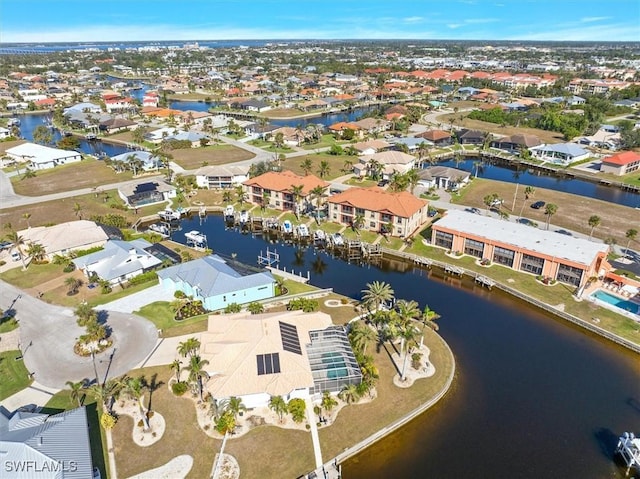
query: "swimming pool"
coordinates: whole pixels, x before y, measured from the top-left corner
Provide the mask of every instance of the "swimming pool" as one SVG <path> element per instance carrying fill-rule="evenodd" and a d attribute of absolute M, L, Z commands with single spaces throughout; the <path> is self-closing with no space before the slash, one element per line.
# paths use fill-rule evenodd
<path fill-rule="evenodd" d="M 630 301 L 620 298 L 605 291 L 601 290 L 597 290 L 590 296 L 596 299 L 625 312 L 629 312 L 638 315 L 640 314 L 640 305 Z"/>

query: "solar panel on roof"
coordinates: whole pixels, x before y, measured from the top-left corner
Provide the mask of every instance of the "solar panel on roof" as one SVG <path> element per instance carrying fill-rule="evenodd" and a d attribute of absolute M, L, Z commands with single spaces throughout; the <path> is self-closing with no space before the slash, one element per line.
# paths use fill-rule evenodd
<path fill-rule="evenodd" d="M 283 348 L 283 350 L 296 354 L 302 355 L 302 352 L 296 326 L 286 323 L 280 321 L 279 324 Z"/>
<path fill-rule="evenodd" d="M 272 374 L 281 373 L 279 357 L 279 353 L 269 353 L 267 354 L 261 354 L 256 356 L 257 362 L 257 369 L 258 375 Z"/>

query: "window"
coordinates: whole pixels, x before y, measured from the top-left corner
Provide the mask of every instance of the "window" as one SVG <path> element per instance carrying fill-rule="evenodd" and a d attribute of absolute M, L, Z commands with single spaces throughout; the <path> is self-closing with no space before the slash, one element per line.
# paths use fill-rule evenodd
<path fill-rule="evenodd" d="M 356 214 L 359 215 L 363 215 L 364 217 L 365 211 L 365 210 L 361 208 L 356 208 Z"/>
<path fill-rule="evenodd" d="M 387 214 L 382 214 L 381 217 L 381 221 L 384 222 L 392 222 L 392 216 Z"/>
<path fill-rule="evenodd" d="M 435 245 L 449 249 L 453 248 L 452 247 L 453 241 L 453 236 L 452 234 L 440 231 L 436 231 L 435 236 Z"/>
<path fill-rule="evenodd" d="M 513 250 L 502 248 L 496 246 L 494 249 L 493 262 L 511 267 L 512 268 L 515 254 Z"/>
<path fill-rule="evenodd" d="M 371 221 L 370 224 L 370 228 L 374 228 L 376 227 L 376 223 L 375 221 Z"/>
<path fill-rule="evenodd" d="M 401 224 L 402 223 L 402 219 L 401 217 L 397 217 L 397 224 Z"/>
<path fill-rule="evenodd" d="M 558 281 L 574 285 L 575 286 L 579 286 L 584 272 L 584 270 L 566 265 L 560 263 L 558 270 L 557 279 Z"/>
<path fill-rule="evenodd" d="M 482 242 L 470 239 L 465 239 L 465 244 L 464 253 L 478 258 L 482 258 L 484 249 L 484 243 Z"/>
<path fill-rule="evenodd" d="M 541 258 L 527 254 L 523 254 L 522 261 L 521 260 L 520 270 L 538 275 L 542 274 L 545 260 Z"/>

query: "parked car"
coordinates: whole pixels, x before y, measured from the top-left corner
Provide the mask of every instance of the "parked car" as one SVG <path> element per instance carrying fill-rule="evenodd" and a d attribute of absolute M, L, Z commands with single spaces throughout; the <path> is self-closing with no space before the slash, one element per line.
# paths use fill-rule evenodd
<path fill-rule="evenodd" d="M 19 252 L 15 251 L 11 253 L 11 257 L 12 261 L 18 261 L 21 259 L 21 255 Z"/>
<path fill-rule="evenodd" d="M 543 201 L 535 201 L 531 206 L 531 208 L 536 209 L 540 209 L 545 206 L 546 203 Z"/>
<path fill-rule="evenodd" d="M 467 211 L 471 213 L 478 214 L 482 214 L 481 210 L 479 208 L 471 207 L 473 208 L 468 208 Z"/>
<path fill-rule="evenodd" d="M 377 184 L 378 187 L 383 187 L 389 184 L 389 180 L 383 179 L 384 180 L 380 180 Z"/>

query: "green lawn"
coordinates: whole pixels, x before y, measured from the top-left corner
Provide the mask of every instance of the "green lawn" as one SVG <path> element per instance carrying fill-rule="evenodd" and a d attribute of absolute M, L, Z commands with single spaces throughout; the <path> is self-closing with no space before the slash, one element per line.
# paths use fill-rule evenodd
<path fill-rule="evenodd" d="M 377 185 L 377 181 L 368 179 L 359 179 L 354 177 L 347 180 L 345 183 L 346 184 L 358 187 L 366 188 L 375 186 Z"/>
<path fill-rule="evenodd" d="M 284 284 L 288 291 L 288 294 L 295 294 L 312 291 L 318 289 L 314 286 L 307 284 L 291 280 L 284 280 Z"/>
<path fill-rule="evenodd" d="M 368 243 L 372 243 L 376 240 L 379 235 L 375 232 L 364 230 L 360 230 L 357 232 L 352 229 L 348 227 L 342 234 L 346 238 L 352 240 L 359 240 Z"/>
<path fill-rule="evenodd" d="M 329 181 L 345 174 L 342 170 L 346 159 L 348 159 L 353 162 L 357 162 L 357 157 L 342 155 L 331 155 L 327 153 L 318 153 L 316 154 L 309 154 L 309 155 L 286 158 L 282 163 L 282 168 L 285 170 L 289 170 L 299 175 L 304 175 L 304 171 L 301 166 L 306 158 L 310 159 L 312 164 L 311 174 L 319 176 L 319 168 L 322 161 L 327 161 L 329 168 L 328 174 L 323 178 L 325 181 Z"/>
<path fill-rule="evenodd" d="M 16 318 L 12 316 L 5 316 L 0 319 L 0 334 L 6 333 L 11 331 L 15 329 L 19 326 L 18 322 Z"/>
<path fill-rule="evenodd" d="M 327 222 L 322 222 L 319 229 L 322 229 L 326 233 L 330 234 L 335 233 L 340 231 L 344 226 L 337 223 Z"/>
<path fill-rule="evenodd" d="M 175 321 L 173 312 L 170 307 L 170 303 L 166 301 L 160 301 L 149 304 L 134 313 L 147 319 L 153 322 L 158 329 L 162 330 L 162 337 L 171 337 L 200 332 L 206 330 L 207 324 L 208 314 L 198 316 L 181 321 Z"/>
<path fill-rule="evenodd" d="M 29 378 L 27 370 L 22 359 L 16 360 L 17 357 L 21 357 L 21 352 L 18 350 L 11 350 L 0 353 L 0 378 L 3 378 L 0 382 L 0 400 L 3 400 L 27 387 L 33 381 Z"/>
<path fill-rule="evenodd" d="M 100 426 L 99 418 L 101 415 L 101 408 L 97 408 L 95 399 L 88 396 L 81 396 L 81 402 L 86 407 L 86 411 L 89 428 L 90 441 L 92 460 L 93 466 L 99 469 L 103 478 L 107 478 L 106 469 L 108 463 L 108 459 L 106 447 L 106 437 L 104 431 Z M 42 412 L 48 414 L 55 414 L 60 412 L 78 407 L 77 403 L 71 400 L 70 395 L 68 390 L 62 390 L 53 396 L 44 407 Z"/>
<path fill-rule="evenodd" d="M 330 147 L 334 144 L 338 143 L 332 134 L 324 134 L 320 142 L 313 144 L 305 144 L 301 146 L 305 150 L 313 150 L 317 149 Z"/>

